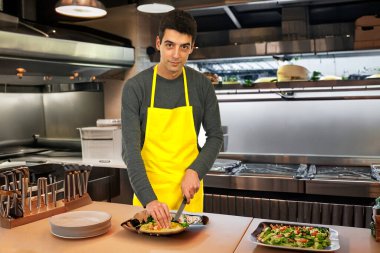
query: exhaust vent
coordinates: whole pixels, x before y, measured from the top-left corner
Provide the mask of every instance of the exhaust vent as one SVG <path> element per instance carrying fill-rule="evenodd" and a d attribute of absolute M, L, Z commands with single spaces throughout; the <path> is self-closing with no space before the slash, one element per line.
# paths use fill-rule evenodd
<path fill-rule="evenodd" d="M 16 18 L 3 13 L 0 13 L 0 59 L 0 82 L 11 84 L 37 84 L 89 82 L 94 76 L 98 77 L 112 70 L 112 76 L 115 76 L 115 72 L 123 72 L 134 64 L 134 50 L 130 45 L 130 41 L 123 38 L 118 41 L 115 35 L 106 36 L 113 39 L 97 37 L 93 35 L 84 33 L 79 31 L 60 28 L 46 28 L 42 30 L 35 26 L 21 22 Z M 23 68 L 26 70 L 21 79 L 16 75 L 16 68 Z M 71 78 L 75 72 L 78 78 Z"/>

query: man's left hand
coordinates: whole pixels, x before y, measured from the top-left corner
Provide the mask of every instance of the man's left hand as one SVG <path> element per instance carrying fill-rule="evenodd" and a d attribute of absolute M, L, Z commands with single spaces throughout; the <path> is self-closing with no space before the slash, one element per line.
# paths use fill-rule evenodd
<path fill-rule="evenodd" d="M 184 196 L 185 196 L 187 200 L 187 204 L 189 204 L 191 199 L 193 199 L 194 195 L 196 194 L 200 187 L 200 181 L 197 172 L 191 169 L 187 169 L 183 178 L 181 186 L 182 192 Z"/>

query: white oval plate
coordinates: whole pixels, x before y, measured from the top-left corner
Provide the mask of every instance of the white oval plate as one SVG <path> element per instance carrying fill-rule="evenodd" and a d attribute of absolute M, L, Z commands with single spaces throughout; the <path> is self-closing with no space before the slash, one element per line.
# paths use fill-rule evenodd
<path fill-rule="evenodd" d="M 52 230 L 51 233 L 52 234 L 60 238 L 69 239 L 82 239 L 94 237 L 104 234 L 109 231 L 109 227 L 108 227 L 106 228 L 105 228 L 96 232 L 87 234 L 77 235 L 71 235 L 73 236 L 66 235 L 60 232 L 56 233 L 56 232 Z"/>
<path fill-rule="evenodd" d="M 255 231 L 251 234 L 250 239 L 252 242 L 258 245 L 265 246 L 263 247 L 277 248 L 289 250 L 303 251 L 316 252 L 332 252 L 336 251 L 340 248 L 338 232 L 336 230 L 332 229 L 327 226 L 323 226 L 329 228 L 330 232 L 330 236 L 331 244 L 330 246 L 324 249 L 316 249 L 306 248 L 292 247 L 276 245 L 271 245 L 262 243 L 258 241 L 256 237 L 252 235 L 259 228 L 262 223 L 275 224 L 292 225 L 307 226 L 320 227 L 320 226 L 313 224 L 302 223 L 284 222 L 263 222 L 258 225 L 258 226 Z"/>
<path fill-rule="evenodd" d="M 103 234 L 107 232 L 111 226 L 111 215 L 105 212 L 95 211 L 76 211 L 72 212 L 69 212 L 53 216 L 49 220 L 52 234 L 58 237 L 69 239 L 78 239 L 92 237 L 97 236 Z"/>
<path fill-rule="evenodd" d="M 74 212 L 69 212 L 57 215 L 51 217 L 49 221 L 50 224 L 57 227 L 74 228 L 83 228 L 87 227 L 96 226 L 105 222 L 107 222 L 111 219 L 111 215 L 105 212 L 97 211 L 72 211 Z"/>

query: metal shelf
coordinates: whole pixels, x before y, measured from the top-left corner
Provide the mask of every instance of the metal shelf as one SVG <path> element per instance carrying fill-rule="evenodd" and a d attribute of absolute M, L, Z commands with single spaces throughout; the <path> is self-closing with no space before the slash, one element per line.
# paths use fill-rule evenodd
<path fill-rule="evenodd" d="M 233 102 L 271 100 L 331 100 L 354 99 L 380 99 L 380 79 L 368 79 L 364 80 L 346 80 L 312 81 L 279 82 L 263 83 L 254 83 L 251 88 L 240 84 L 216 85 L 215 87 L 219 102 Z"/>
<path fill-rule="evenodd" d="M 250 86 L 241 84 L 225 84 L 227 85 L 219 84 L 215 85 L 216 90 L 242 90 L 273 89 L 301 89 L 309 91 L 315 88 L 326 88 L 330 90 L 338 90 L 349 89 L 356 90 L 359 88 L 363 89 L 363 88 L 367 89 L 376 88 L 380 88 L 380 78 L 372 78 L 374 79 L 356 80 L 335 80 L 313 81 L 300 81 L 278 82 L 254 83 Z"/>

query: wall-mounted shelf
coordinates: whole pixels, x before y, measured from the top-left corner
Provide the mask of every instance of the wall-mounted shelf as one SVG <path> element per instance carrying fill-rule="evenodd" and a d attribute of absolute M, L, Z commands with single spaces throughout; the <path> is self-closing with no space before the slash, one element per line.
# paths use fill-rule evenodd
<path fill-rule="evenodd" d="M 380 78 L 375 79 L 357 80 L 340 80 L 318 81 L 305 81 L 283 82 L 259 83 L 255 83 L 250 87 L 238 84 L 220 85 L 215 86 L 217 96 L 219 102 L 265 101 L 272 100 L 331 100 L 354 99 L 380 99 Z"/>
<path fill-rule="evenodd" d="M 332 90 L 335 89 L 340 90 L 351 87 L 352 89 L 363 88 L 369 89 L 374 88 L 380 88 L 380 78 L 370 78 L 372 79 L 358 80 L 334 80 L 312 81 L 303 81 L 281 82 L 252 83 L 251 85 L 235 84 L 225 84 L 227 85 L 219 84 L 215 85 L 216 90 L 244 90 L 267 89 L 293 89 L 298 88 L 304 89 L 309 91 L 315 88 L 319 88 Z"/>

